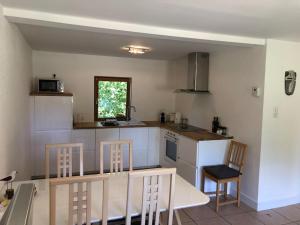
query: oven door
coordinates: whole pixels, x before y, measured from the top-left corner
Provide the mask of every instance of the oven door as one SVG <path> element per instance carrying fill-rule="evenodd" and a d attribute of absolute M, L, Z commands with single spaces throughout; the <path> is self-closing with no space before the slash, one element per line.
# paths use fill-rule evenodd
<path fill-rule="evenodd" d="M 170 161 L 174 163 L 175 162 L 177 161 L 177 140 L 176 138 L 166 137 L 165 136 L 166 144 L 166 158 L 170 163 Z"/>

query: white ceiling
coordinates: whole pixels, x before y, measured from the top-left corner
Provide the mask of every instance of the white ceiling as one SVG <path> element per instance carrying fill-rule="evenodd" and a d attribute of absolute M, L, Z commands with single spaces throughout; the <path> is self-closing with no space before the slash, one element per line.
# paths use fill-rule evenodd
<path fill-rule="evenodd" d="M 17 24 L 20 30 L 33 49 L 38 50 L 53 51 L 75 53 L 79 53 L 125 57 L 133 57 L 168 60 L 175 59 L 186 55 L 191 52 L 197 51 L 204 52 L 212 52 L 224 50 L 230 48 L 231 46 L 219 44 L 202 43 L 189 41 L 181 41 L 155 38 L 151 38 L 136 36 L 121 35 L 101 33 L 85 31 L 64 29 L 23 24 Z M 129 45 L 139 45 L 151 47 L 151 51 L 143 55 L 134 56 L 125 51 L 121 50 L 120 48 Z"/>
<path fill-rule="evenodd" d="M 183 0 L 122 0 L 87 0 L 89 1 L 78 0 L 0 0 L 1 4 L 7 7 L 54 13 L 124 22 L 188 30 L 202 31 L 254 37 L 283 39 L 300 41 L 300 0 Z"/>
<path fill-rule="evenodd" d="M 142 45 L 152 48 L 151 52 L 138 57 L 160 59 L 172 59 L 180 57 L 194 51 L 206 51 L 211 52 L 226 49 L 233 45 L 243 46 L 256 45 L 263 45 L 266 38 L 271 38 L 296 41 L 300 41 L 300 0 L 186 0 L 182 1 L 178 0 L 90 0 L 0 0 L 4 8 L 4 15 L 12 22 L 16 23 L 33 49 L 42 50 L 119 56 L 130 56 L 119 49 L 124 45 Z"/>

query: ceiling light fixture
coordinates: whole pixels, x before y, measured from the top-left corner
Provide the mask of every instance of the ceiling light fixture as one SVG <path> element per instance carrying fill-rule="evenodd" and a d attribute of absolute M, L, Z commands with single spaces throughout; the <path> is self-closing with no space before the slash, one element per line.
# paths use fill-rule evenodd
<path fill-rule="evenodd" d="M 151 49 L 147 47 L 141 46 L 136 46 L 130 45 L 132 46 L 128 46 L 122 47 L 122 50 L 128 51 L 131 54 L 137 55 L 138 54 L 140 55 L 150 51 Z"/>

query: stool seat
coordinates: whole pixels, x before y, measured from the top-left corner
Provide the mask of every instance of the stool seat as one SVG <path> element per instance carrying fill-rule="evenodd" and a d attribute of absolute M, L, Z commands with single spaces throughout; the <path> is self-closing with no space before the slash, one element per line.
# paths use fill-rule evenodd
<path fill-rule="evenodd" d="M 207 173 L 213 177 L 217 179 L 225 179 L 237 177 L 243 174 L 240 173 L 240 172 L 234 169 L 229 167 L 229 166 L 223 164 L 221 165 L 207 166 L 203 167 L 203 170 Z"/>

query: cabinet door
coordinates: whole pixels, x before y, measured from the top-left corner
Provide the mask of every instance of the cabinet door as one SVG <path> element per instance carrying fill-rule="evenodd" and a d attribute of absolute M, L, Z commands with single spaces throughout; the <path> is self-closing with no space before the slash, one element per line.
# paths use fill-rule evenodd
<path fill-rule="evenodd" d="M 84 172 L 91 171 L 96 171 L 96 160 L 95 139 L 95 129 L 79 129 L 77 130 L 72 130 L 71 135 L 71 142 L 74 143 L 83 143 L 83 158 Z M 77 153 L 72 157 L 75 157 L 75 161 L 79 160 L 80 155 Z M 79 165 L 78 165 L 74 167 L 74 169 L 79 170 Z"/>
<path fill-rule="evenodd" d="M 194 166 L 196 166 L 197 158 L 197 142 L 193 140 L 180 135 L 179 137 L 178 146 L 179 146 L 178 151 L 178 158 Z"/>
<path fill-rule="evenodd" d="M 160 145 L 159 158 L 159 162 L 161 166 L 165 167 L 166 165 L 165 159 L 166 151 L 166 145 L 165 136 L 167 132 L 168 131 L 164 129 L 160 129 Z"/>
<path fill-rule="evenodd" d="M 97 171 L 100 170 L 100 142 L 103 141 L 110 141 L 119 140 L 119 135 L 120 129 L 118 128 L 106 128 L 104 129 L 96 129 L 96 159 L 95 157 L 96 163 L 96 169 Z M 104 149 L 104 169 L 106 170 L 110 168 L 110 159 L 109 150 L 107 146 L 105 146 Z M 127 160 L 128 162 L 128 158 L 127 156 Z"/>
<path fill-rule="evenodd" d="M 160 151 L 159 153 L 160 145 L 160 129 L 158 128 L 149 128 L 148 147 L 148 166 L 155 166 L 159 165 L 159 159 Z"/>
<path fill-rule="evenodd" d="M 129 139 L 133 140 L 133 166 L 136 167 L 145 167 L 147 166 L 148 146 L 148 136 L 149 128 L 121 128 L 120 131 L 120 139 Z"/>
<path fill-rule="evenodd" d="M 198 175 L 198 172 L 196 167 L 191 165 L 192 164 L 187 163 L 184 161 L 180 159 L 178 159 L 176 165 L 177 169 L 177 173 L 183 178 L 196 187 L 197 179 L 199 179 L 197 175 Z"/>
<path fill-rule="evenodd" d="M 44 131 L 42 132 L 34 132 L 32 135 L 32 141 L 31 146 L 32 152 L 31 156 L 33 165 L 33 171 L 32 175 L 34 176 L 45 175 L 45 145 L 48 144 L 69 143 L 70 143 L 71 136 L 71 132 L 69 131 Z M 56 174 L 56 154 L 50 154 L 50 173 L 52 174 Z"/>
<path fill-rule="evenodd" d="M 73 119 L 73 97 L 67 96 L 34 96 L 34 119 L 35 131 L 61 130 L 67 129 L 68 130 L 72 129 Z"/>
<path fill-rule="evenodd" d="M 77 130 L 72 130 L 71 133 L 71 139 L 72 143 L 83 143 L 84 150 L 95 151 L 95 129 L 79 129 Z"/>

